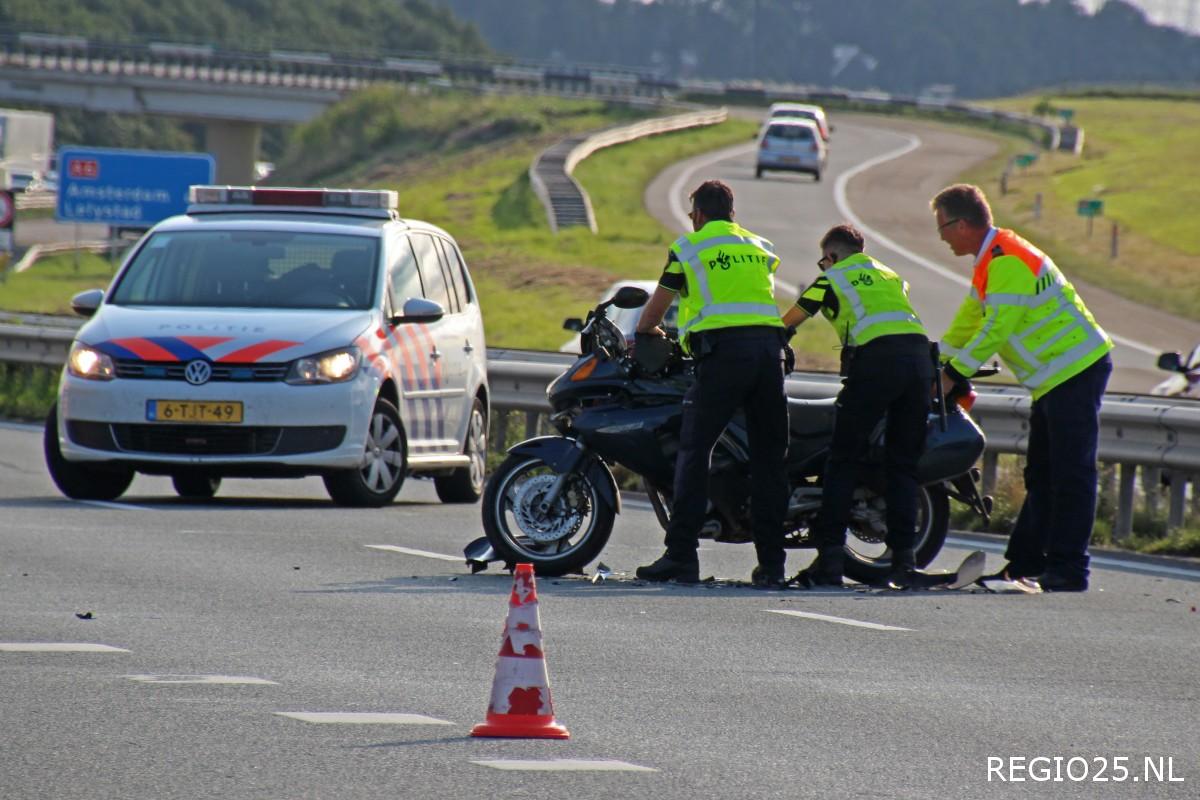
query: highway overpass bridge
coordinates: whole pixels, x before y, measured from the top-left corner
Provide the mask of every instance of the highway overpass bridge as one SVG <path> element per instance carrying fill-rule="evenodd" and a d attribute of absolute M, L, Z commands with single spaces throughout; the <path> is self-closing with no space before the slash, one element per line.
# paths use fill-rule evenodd
<path fill-rule="evenodd" d="M 0 101 L 121 113 L 166 115 L 204 124 L 206 149 L 216 157 L 218 182 L 251 182 L 262 124 L 306 122 L 356 88 L 377 82 L 488 87 L 564 94 L 654 98 L 666 95 L 679 85 L 620 68 L 567 67 L 460 59 L 389 56 L 368 57 L 278 50 L 263 52 L 228 51 L 208 45 L 155 42 L 132 44 L 91 41 L 78 37 L 19 32 L 0 34 Z"/>

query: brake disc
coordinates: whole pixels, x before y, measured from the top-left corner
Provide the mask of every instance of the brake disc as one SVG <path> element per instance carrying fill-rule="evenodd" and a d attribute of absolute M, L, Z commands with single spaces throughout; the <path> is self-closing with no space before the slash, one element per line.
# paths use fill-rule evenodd
<path fill-rule="evenodd" d="M 883 499 L 872 493 L 860 490 L 855 493 L 855 501 L 851 511 L 851 530 L 854 536 L 862 541 L 870 543 L 882 543 L 886 540 L 887 528 L 885 514 L 885 504 Z"/>
<path fill-rule="evenodd" d="M 544 516 L 539 511 L 538 506 L 549 492 L 558 478 L 554 475 L 540 475 L 528 479 L 521 484 L 513 500 L 513 513 L 523 534 L 534 541 L 547 543 L 557 541 L 573 535 L 583 523 L 583 513 L 578 509 L 573 509 L 568 503 L 570 490 L 568 486 Z"/>

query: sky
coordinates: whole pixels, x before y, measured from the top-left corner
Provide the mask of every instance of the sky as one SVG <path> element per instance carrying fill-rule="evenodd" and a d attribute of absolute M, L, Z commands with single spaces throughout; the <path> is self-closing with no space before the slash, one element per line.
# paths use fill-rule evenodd
<path fill-rule="evenodd" d="M 1200 0 L 1125 0 L 1131 4 L 1142 9 L 1150 21 L 1156 24 L 1167 25 L 1200 34 Z M 1091 11 L 1096 11 L 1107 2 L 1112 2 L 1117 0 L 1076 0 L 1079 4 Z"/>
<path fill-rule="evenodd" d="M 1187 30 L 1200 35 L 1200 0 L 1124 0 L 1142 9 L 1151 22 Z M 1096 11 L 1106 3 L 1117 0 L 1076 0 L 1076 2 L 1091 11 Z M 1037 0 L 1020 0 L 1020 2 L 1037 2 Z M 601 2 L 612 2 L 612 0 L 601 0 Z M 642 0 L 642 2 L 652 2 L 652 0 Z"/>

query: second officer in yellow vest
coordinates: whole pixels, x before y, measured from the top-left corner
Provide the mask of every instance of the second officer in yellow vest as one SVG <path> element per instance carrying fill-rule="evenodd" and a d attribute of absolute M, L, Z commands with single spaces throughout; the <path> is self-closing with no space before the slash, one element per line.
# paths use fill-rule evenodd
<path fill-rule="evenodd" d="M 698 578 L 698 537 L 706 515 L 711 452 L 721 434 L 738 409 L 744 410 L 750 455 L 752 527 L 758 562 L 751 579 L 755 585 L 768 588 L 784 586 L 783 522 L 788 498 L 784 462 L 788 438 L 787 407 L 783 384 L 784 330 L 773 295 L 773 275 L 779 263 L 772 244 L 733 222 L 733 192 L 723 181 L 709 180 L 691 193 L 693 231 L 674 242 L 658 287 L 646 305 L 638 325 L 638 333 L 663 333 L 658 327 L 675 296 L 680 295 L 679 327 L 681 342 L 696 360 L 695 380 L 685 396 L 673 492 L 672 514 L 665 537 L 666 554 L 652 564 L 637 568 L 636 575 L 643 580 L 695 582 Z"/>
<path fill-rule="evenodd" d="M 849 224 L 832 227 L 820 241 L 822 274 L 783 316 L 783 323 L 791 329 L 819 312 L 831 322 L 842 342 L 843 386 L 838 396 L 834 430 L 826 465 L 821 509 L 814 532 L 819 557 L 796 577 L 801 585 L 842 585 L 845 540 L 855 489 L 858 484 L 857 463 L 867 451 L 871 435 L 880 419 L 886 418 L 885 454 L 887 543 L 893 556 L 889 584 L 898 589 L 914 585 L 917 512 L 917 462 L 923 449 L 934 373 L 930 345 L 920 320 L 908 300 L 906 283 L 893 271 L 865 254 L 862 234 Z"/>

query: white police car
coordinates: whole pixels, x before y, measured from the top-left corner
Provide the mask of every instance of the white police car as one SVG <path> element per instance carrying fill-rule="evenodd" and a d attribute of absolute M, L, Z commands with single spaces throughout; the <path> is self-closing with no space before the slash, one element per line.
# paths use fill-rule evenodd
<path fill-rule="evenodd" d="M 182 497 L 212 497 L 222 477 L 288 477 L 319 474 L 335 503 L 376 507 L 392 501 L 408 473 L 434 476 L 439 497 L 446 502 L 476 502 L 483 489 L 488 411 L 485 345 L 481 311 L 459 248 L 445 230 L 397 215 L 395 191 L 378 191 L 195 186 L 186 214 L 157 223 L 132 251 L 108 289 L 80 293 L 71 302 L 78 313 L 91 317 L 73 343 L 55 406 L 47 420 L 44 451 L 51 476 L 64 495 L 81 499 L 113 499 L 125 492 L 136 472 L 169 475 Z"/>

